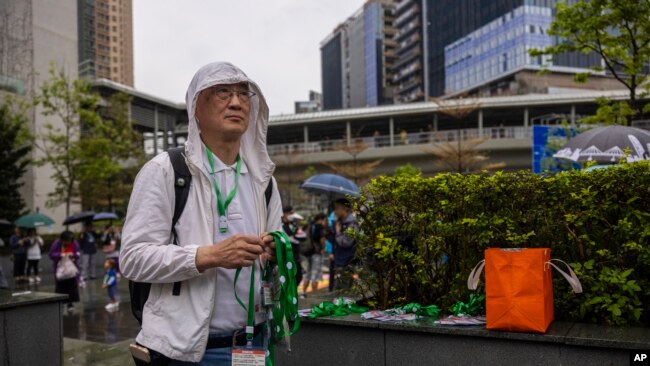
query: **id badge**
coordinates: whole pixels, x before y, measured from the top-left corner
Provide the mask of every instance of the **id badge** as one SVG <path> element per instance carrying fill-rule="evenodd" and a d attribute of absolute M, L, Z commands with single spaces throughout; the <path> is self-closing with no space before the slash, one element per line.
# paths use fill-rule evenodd
<path fill-rule="evenodd" d="M 242 333 L 236 333 L 233 337 L 233 345 L 231 353 L 232 361 L 231 366 L 265 366 L 266 362 L 266 350 L 262 347 L 254 347 L 252 341 L 248 340 L 245 346 L 238 345 L 236 341 L 237 336 Z"/>
<path fill-rule="evenodd" d="M 228 221 L 226 217 L 227 216 L 219 216 L 219 231 L 222 233 L 226 233 L 228 230 Z"/>
<path fill-rule="evenodd" d="M 268 282 L 264 281 L 262 283 L 262 305 L 265 307 L 273 306 L 273 291 L 271 286 Z"/>
<path fill-rule="evenodd" d="M 232 366 L 265 366 L 266 358 L 266 352 L 263 348 L 250 347 L 252 348 L 244 347 L 232 347 Z"/>

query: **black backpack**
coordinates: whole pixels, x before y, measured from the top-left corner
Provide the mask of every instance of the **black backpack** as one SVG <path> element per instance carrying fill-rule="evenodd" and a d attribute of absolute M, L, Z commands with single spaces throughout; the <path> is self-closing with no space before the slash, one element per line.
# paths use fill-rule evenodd
<path fill-rule="evenodd" d="M 178 245 L 177 238 L 177 234 L 175 230 L 175 226 L 183 211 L 188 197 L 190 185 L 192 178 L 191 174 L 185 162 L 183 154 L 185 148 L 181 147 L 167 149 L 174 172 L 175 207 L 172 220 L 171 231 L 173 238 L 173 244 Z M 129 290 L 132 314 L 142 326 L 142 317 L 144 306 L 149 296 L 151 285 L 150 283 L 129 281 Z M 273 179 L 271 179 L 265 191 L 265 196 L 267 208 L 271 198 L 273 189 Z M 181 282 L 175 282 L 172 291 L 173 296 L 180 296 Z"/>

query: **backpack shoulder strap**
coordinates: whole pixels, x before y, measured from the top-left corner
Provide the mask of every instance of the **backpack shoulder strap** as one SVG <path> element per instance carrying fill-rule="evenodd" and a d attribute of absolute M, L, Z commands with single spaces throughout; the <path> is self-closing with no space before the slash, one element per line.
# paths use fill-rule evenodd
<path fill-rule="evenodd" d="M 175 227 L 182 213 L 187 202 L 192 177 L 183 155 L 184 147 L 168 148 L 168 152 L 174 172 L 175 207 L 172 219 L 171 230 L 174 244 L 178 245 L 177 235 Z M 175 296 L 180 296 L 181 282 L 174 282 L 172 294 Z"/>
<path fill-rule="evenodd" d="M 265 197 L 267 208 L 268 208 L 273 192 L 273 177 L 271 177 L 265 191 Z"/>
<path fill-rule="evenodd" d="M 172 221 L 171 230 L 173 234 L 174 244 L 178 244 L 176 235 L 175 226 L 183 211 L 188 198 L 190 185 L 192 178 L 191 174 L 184 159 L 183 153 L 184 149 L 183 147 L 169 148 L 168 152 L 174 172 L 175 206 Z"/>

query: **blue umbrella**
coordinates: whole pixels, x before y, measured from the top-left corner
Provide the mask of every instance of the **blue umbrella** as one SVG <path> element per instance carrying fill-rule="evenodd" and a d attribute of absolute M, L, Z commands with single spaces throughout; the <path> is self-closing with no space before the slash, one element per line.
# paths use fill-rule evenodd
<path fill-rule="evenodd" d="M 355 197 L 359 197 L 359 187 L 353 182 L 348 179 L 338 175 L 332 174 L 321 174 L 310 177 L 300 185 L 300 188 L 312 193 L 319 194 L 339 194 L 343 196 L 348 195 Z"/>
<path fill-rule="evenodd" d="M 95 214 L 92 221 L 109 220 L 118 220 L 119 218 L 115 213 L 109 212 L 102 212 Z"/>

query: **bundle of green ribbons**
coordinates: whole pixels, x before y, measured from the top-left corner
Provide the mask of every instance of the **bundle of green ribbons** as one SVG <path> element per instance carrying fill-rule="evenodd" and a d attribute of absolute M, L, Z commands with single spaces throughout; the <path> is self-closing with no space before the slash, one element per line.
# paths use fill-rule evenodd
<path fill-rule="evenodd" d="M 276 231 L 268 234 L 274 239 L 276 249 L 276 260 L 277 266 L 271 263 L 267 263 L 263 277 L 269 284 L 275 268 L 277 268 L 276 279 L 279 283 L 278 291 L 274 295 L 274 303 L 271 310 L 272 314 L 272 318 L 270 324 L 275 335 L 270 337 L 269 342 L 269 349 L 267 355 L 266 364 L 272 366 L 274 362 L 274 353 L 275 343 L 285 337 L 293 335 L 298 329 L 300 325 L 300 320 L 298 316 L 298 301 L 296 277 L 298 264 L 293 256 L 290 240 L 283 231 Z M 293 325 L 285 328 L 285 324 L 291 324 Z"/>
<path fill-rule="evenodd" d="M 312 308 L 309 318 L 315 318 L 327 316 L 346 316 L 352 313 L 363 313 L 369 311 L 368 307 L 359 306 L 353 301 L 343 298 L 337 298 L 332 302 L 326 301 Z M 423 306 L 417 303 L 410 303 L 403 306 L 399 306 L 384 312 L 389 315 L 395 315 L 413 313 L 419 316 L 436 317 L 440 315 L 440 308 L 434 305 Z"/>
<path fill-rule="evenodd" d="M 470 300 L 466 303 L 459 301 L 450 308 L 451 313 L 456 316 L 463 315 L 481 315 L 483 312 L 485 298 L 485 294 L 476 294 L 472 293 L 470 296 Z"/>
<path fill-rule="evenodd" d="M 315 318 L 327 316 L 346 316 L 352 313 L 363 313 L 369 310 L 367 307 L 358 306 L 355 301 L 350 301 L 346 299 L 342 298 L 337 298 L 332 302 L 328 301 L 322 302 L 318 305 L 312 308 L 311 314 L 307 317 L 311 318 Z"/>

